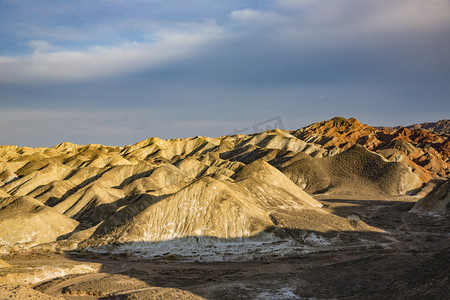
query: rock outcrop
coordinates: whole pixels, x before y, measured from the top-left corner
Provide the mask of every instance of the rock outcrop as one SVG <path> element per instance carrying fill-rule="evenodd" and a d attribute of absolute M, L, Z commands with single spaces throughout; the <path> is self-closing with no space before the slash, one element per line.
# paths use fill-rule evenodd
<path fill-rule="evenodd" d="M 429 193 L 418 201 L 410 211 L 418 214 L 433 215 L 443 215 L 447 214 L 450 206 L 450 180 L 448 180 L 438 185 Z"/>
<path fill-rule="evenodd" d="M 332 154 L 336 154 L 346 150 L 357 144 L 363 146 L 369 150 L 377 152 L 384 156 L 391 161 L 402 161 L 412 169 L 423 181 L 427 181 L 434 177 L 447 176 L 450 174 L 449 159 L 450 140 L 448 135 L 443 133 L 425 130 L 419 127 L 410 129 L 402 127 L 391 128 L 383 127 L 374 127 L 364 124 L 353 118 L 347 119 L 341 117 L 337 117 L 330 120 L 312 124 L 304 128 L 291 132 L 291 134 L 304 141 L 321 145 Z M 448 120 L 443 120 L 446 125 Z"/>

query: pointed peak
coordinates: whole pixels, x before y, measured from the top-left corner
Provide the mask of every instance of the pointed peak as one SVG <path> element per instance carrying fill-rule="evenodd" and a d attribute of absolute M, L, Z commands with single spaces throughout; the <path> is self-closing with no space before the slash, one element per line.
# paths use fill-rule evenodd
<path fill-rule="evenodd" d="M 329 120 L 324 122 L 324 126 L 325 125 L 336 127 L 351 127 L 356 125 L 357 126 L 363 124 L 356 119 L 352 117 L 348 119 L 341 117 L 337 116 L 339 117 L 335 117 Z"/>
<path fill-rule="evenodd" d="M 375 131 L 376 129 L 368 125 L 362 123 L 356 119 L 352 117 L 348 119 L 341 117 L 335 117 L 328 120 L 315 123 L 311 124 L 308 126 L 294 131 L 294 133 L 309 132 L 323 133 L 331 130 L 334 132 L 345 132 L 349 130 L 356 129 L 360 130 L 362 129 L 371 131 Z"/>
<path fill-rule="evenodd" d="M 80 145 L 69 142 L 64 142 L 52 147 L 55 149 L 66 149 L 68 150 L 83 147 L 83 145 Z"/>

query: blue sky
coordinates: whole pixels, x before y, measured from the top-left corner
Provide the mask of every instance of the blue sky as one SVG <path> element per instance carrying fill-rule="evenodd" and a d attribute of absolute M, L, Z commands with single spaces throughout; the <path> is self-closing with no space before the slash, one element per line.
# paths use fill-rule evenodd
<path fill-rule="evenodd" d="M 220 136 L 280 115 L 286 129 L 294 129 L 335 116 L 353 117 L 372 125 L 403 125 L 450 118 L 450 0 L 379 0 L 375 1 L 349 0 L 207 1 L 141 0 L 15 1 L 0 1 L 0 143 L 24 146 L 50 146 L 66 141 L 82 144 L 97 143 L 112 145 L 126 145 L 153 136 L 168 138 L 203 135 Z"/>

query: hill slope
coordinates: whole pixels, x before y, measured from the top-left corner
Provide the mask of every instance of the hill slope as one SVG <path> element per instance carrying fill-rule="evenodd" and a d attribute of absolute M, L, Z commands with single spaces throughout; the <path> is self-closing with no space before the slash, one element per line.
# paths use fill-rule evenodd
<path fill-rule="evenodd" d="M 280 242 L 293 243 L 299 247 L 320 247 L 340 242 L 330 233 L 378 234 L 383 231 L 357 220 L 340 217 L 321 208 L 322 204 L 307 193 L 347 193 L 377 196 L 420 192 L 422 185 L 434 178 L 448 175 L 448 137 L 427 131 L 412 131 L 408 129 L 382 130 L 362 124 L 354 119 L 335 118 L 291 132 L 273 130 L 251 135 L 239 135 L 214 138 L 200 137 L 166 140 L 151 138 L 132 145 L 117 147 L 63 143 L 51 148 L 33 148 L 9 146 L 0 146 L 0 250 L 4 252 L 19 248 L 25 249 L 47 244 L 54 248 L 146 252 L 150 256 L 165 253 L 169 248 L 183 255 L 188 243 L 193 245 L 189 251 L 209 251 L 206 246 L 235 243 L 271 244 L 275 249 Z"/>

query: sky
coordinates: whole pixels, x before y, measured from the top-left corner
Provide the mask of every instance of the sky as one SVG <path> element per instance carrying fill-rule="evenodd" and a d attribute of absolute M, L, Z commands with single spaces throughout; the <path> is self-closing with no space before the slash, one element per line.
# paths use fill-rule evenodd
<path fill-rule="evenodd" d="M 50 1 L 0 0 L 0 145 L 36 146 L 52 146 L 65 141 L 82 144 L 128 145 L 153 136 L 166 139 L 194 136 L 221 136 L 246 129 L 275 118 L 288 131 L 337 116 L 354 117 L 368 125 L 404 125 L 450 118 L 450 0 L 272 0 L 245 1 L 189 0 L 104 0 Z"/>

